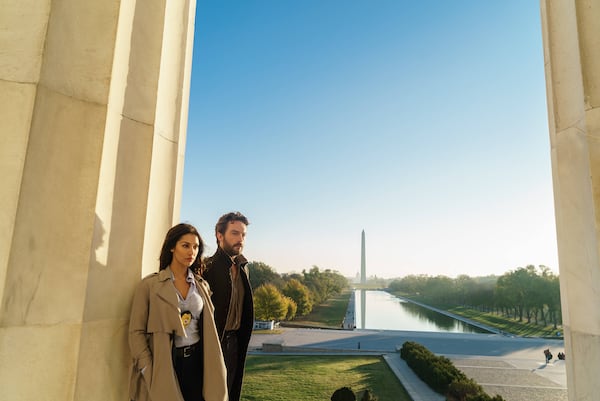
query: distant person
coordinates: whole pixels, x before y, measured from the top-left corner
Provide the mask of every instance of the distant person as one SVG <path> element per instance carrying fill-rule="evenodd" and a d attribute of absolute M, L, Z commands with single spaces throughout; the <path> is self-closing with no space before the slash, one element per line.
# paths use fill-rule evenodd
<path fill-rule="evenodd" d="M 132 359 L 129 393 L 129 399 L 136 401 L 159 400 L 210 401 L 228 401 L 226 371 L 213 316 L 214 310 L 208 285 L 199 275 L 200 265 L 204 244 L 197 230 L 189 224 L 178 224 L 168 231 L 163 243 L 159 260 L 159 271 L 144 278 L 138 285 L 133 298 L 129 327 L 129 343 Z"/>
<path fill-rule="evenodd" d="M 331 401 L 356 401 L 356 397 L 353 391 L 348 387 L 343 387 L 336 390 L 331 397 Z"/>
<path fill-rule="evenodd" d="M 551 350 L 547 349 L 545 350 L 544 351 L 545 358 L 546 364 L 547 364 L 552 360 L 553 356 L 550 351 Z"/>
<path fill-rule="evenodd" d="M 203 277 L 208 281 L 213 292 L 212 298 L 215 308 L 215 321 L 227 370 L 227 385 L 229 393 L 229 401 L 238 401 L 240 398 L 247 352 L 254 321 L 254 306 L 247 266 L 248 261 L 242 254 L 249 219 L 239 212 L 231 212 L 220 217 L 215 227 L 215 232 L 218 248 L 214 255 L 206 261 Z"/>
<path fill-rule="evenodd" d="M 565 354 L 563 352 L 559 352 L 557 355 L 558 359 L 561 360 L 565 360 Z"/>

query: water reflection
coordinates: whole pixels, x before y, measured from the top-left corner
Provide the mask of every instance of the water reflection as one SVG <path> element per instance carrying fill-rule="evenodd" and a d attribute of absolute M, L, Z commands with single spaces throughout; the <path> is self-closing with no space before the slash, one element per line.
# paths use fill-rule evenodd
<path fill-rule="evenodd" d="M 384 291 L 376 291 L 364 290 L 355 290 L 355 305 L 360 305 L 360 310 L 356 309 L 356 322 L 360 322 L 356 328 L 369 329 L 394 330 L 445 332 L 485 333 L 486 331 L 412 303 L 400 299 Z"/>

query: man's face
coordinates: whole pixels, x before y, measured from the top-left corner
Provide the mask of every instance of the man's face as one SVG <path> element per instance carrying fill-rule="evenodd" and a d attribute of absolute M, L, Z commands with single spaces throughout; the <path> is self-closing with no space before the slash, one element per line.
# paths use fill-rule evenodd
<path fill-rule="evenodd" d="M 228 255 L 233 256 L 238 255 L 242 252 L 246 234 L 246 230 L 247 226 L 240 221 L 234 221 L 227 224 L 225 234 L 217 233 L 217 238 L 219 242 L 219 245 Z"/>

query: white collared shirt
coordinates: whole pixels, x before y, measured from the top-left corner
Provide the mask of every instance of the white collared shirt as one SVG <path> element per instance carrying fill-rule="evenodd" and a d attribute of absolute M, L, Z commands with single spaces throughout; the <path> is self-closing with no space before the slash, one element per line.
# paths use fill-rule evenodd
<path fill-rule="evenodd" d="M 176 348 L 194 344 L 200 340 L 200 338 L 198 326 L 202 311 L 203 310 L 204 302 L 197 288 L 193 273 L 188 269 L 186 280 L 190 285 L 186 298 L 185 299 L 176 287 L 175 289 L 178 298 L 179 310 L 186 337 L 175 335 L 174 339 Z M 173 284 L 175 279 L 171 270 L 171 277 Z"/>

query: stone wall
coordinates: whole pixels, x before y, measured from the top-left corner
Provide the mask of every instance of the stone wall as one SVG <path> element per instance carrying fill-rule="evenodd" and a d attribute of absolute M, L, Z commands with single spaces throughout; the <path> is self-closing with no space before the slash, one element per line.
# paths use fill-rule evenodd
<path fill-rule="evenodd" d="M 157 270 L 160 245 L 168 228 L 179 220 L 183 159 L 185 144 L 195 9 L 195 2 L 76 0 L 6 0 L 0 9 L 0 175 L 4 181 L 0 201 L 0 385 L 3 400 L 127 400 L 127 375 L 129 360 L 127 329 L 132 290 L 143 275 Z"/>

